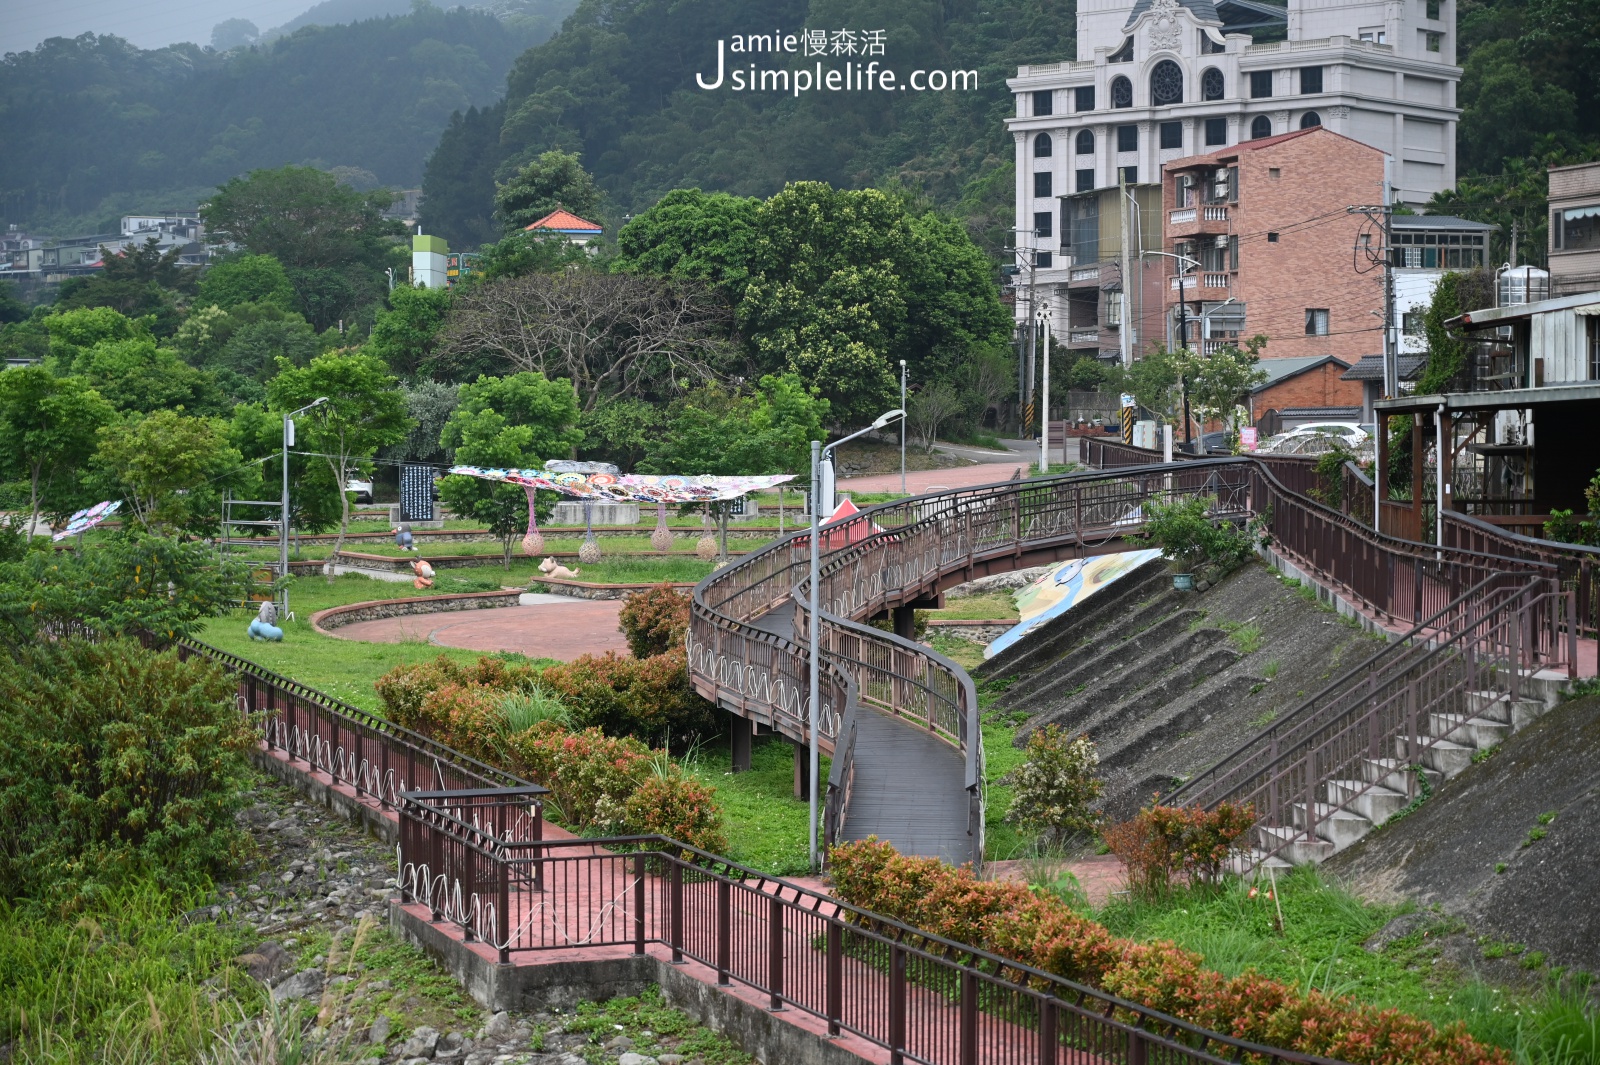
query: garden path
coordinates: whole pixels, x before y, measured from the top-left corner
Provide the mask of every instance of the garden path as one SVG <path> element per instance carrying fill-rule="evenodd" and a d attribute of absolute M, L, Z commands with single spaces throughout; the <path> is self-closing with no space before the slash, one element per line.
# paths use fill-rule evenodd
<path fill-rule="evenodd" d="M 608 651 L 630 654 L 617 623 L 622 600 L 587 600 L 564 596 L 536 594 L 534 604 L 459 612 L 410 615 L 349 623 L 331 631 L 338 638 L 360 641 L 394 643 L 421 641 L 437 645 L 487 652 L 514 651 L 531 657 L 570 661 L 585 653 L 602 654 Z"/>

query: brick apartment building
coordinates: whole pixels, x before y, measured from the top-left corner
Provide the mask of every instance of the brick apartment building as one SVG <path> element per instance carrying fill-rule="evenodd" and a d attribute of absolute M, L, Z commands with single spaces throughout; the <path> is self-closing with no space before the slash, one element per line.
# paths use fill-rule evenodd
<path fill-rule="evenodd" d="M 1347 213 L 1347 206 L 1381 203 L 1386 159 L 1382 151 L 1319 126 L 1235 145 L 1208 154 L 1171 161 L 1163 169 L 1163 241 L 1168 252 L 1194 263 L 1163 257 L 1150 264 L 1166 271 L 1167 329 L 1174 345 L 1185 327 L 1189 346 L 1205 352 L 1261 334 L 1268 338 L 1263 360 L 1295 359 L 1317 367 L 1315 387 L 1298 373 L 1283 377 L 1285 389 L 1297 393 L 1314 387 L 1319 407 L 1360 408 L 1363 393 L 1358 382 L 1341 380 L 1327 358 L 1341 362 L 1340 372 L 1382 345 L 1382 300 L 1381 231 L 1362 214 Z M 1258 417 L 1263 404 L 1283 410 L 1284 404 L 1269 397 L 1257 397 Z"/>

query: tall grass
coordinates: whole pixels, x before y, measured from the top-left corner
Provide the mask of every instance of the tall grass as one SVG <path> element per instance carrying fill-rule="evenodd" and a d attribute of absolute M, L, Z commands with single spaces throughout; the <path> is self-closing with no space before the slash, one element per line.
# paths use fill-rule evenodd
<path fill-rule="evenodd" d="M 255 1014 L 264 995 L 260 986 L 230 962 L 248 946 L 242 932 L 202 919 L 188 924 L 181 914 L 201 899 L 170 894 L 149 878 L 110 894 L 95 909 L 67 917 L 33 904 L 0 902 L 0 1044 L 11 1043 L 16 1062 L 79 1065 L 194 1061 L 212 1043 L 214 1033 Z"/>

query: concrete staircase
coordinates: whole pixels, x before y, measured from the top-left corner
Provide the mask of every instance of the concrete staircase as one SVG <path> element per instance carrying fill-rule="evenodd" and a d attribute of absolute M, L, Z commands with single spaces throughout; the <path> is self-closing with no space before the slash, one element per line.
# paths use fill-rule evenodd
<path fill-rule="evenodd" d="M 1022 747 L 1037 728 L 1053 724 L 1094 738 L 1105 772 L 1132 766 L 1145 754 L 1206 723 L 1218 707 L 1231 705 L 1263 680 L 1236 666 L 1243 656 L 1232 645 L 1227 631 L 1205 625 L 1205 612 L 1192 606 L 1195 596 L 1174 591 L 1166 568 L 1158 563 L 1121 579 L 1117 586 L 1086 602 L 1082 614 L 1072 611 L 1051 631 L 1033 636 L 1027 650 L 1008 662 L 1002 655 L 986 664 L 985 672 L 1014 678 L 995 704 L 997 709 L 1029 717 L 1017 733 L 1016 744 Z"/>
<path fill-rule="evenodd" d="M 1360 762 L 1360 778 L 1328 779 L 1316 787 L 1315 826 L 1308 834 L 1307 802 L 1292 803 L 1292 825 L 1259 824 L 1247 867 L 1280 869 L 1299 864 L 1319 863 L 1354 844 L 1412 802 L 1420 786 L 1408 762 L 1408 738 L 1394 738 L 1394 757 L 1366 758 Z M 1429 712 L 1418 744 L 1420 772 L 1435 789 L 1464 771 L 1477 753 L 1494 748 L 1508 736 L 1532 723 L 1556 704 L 1566 679 L 1534 675 L 1521 678 L 1522 698 L 1513 699 L 1504 692 L 1485 690 L 1465 692 L 1462 713 Z"/>

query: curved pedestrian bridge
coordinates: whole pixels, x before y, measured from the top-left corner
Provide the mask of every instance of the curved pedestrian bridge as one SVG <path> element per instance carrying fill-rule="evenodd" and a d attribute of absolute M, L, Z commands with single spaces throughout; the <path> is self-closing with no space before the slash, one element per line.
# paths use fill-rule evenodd
<path fill-rule="evenodd" d="M 948 491 L 875 506 L 821 531 L 818 744 L 832 756 L 823 829 L 828 843 L 876 835 L 904 852 L 981 865 L 983 853 L 983 752 L 976 693 L 966 671 L 928 648 L 868 623 L 886 612 L 903 619 L 942 590 L 990 574 L 1127 549 L 1143 528 L 1149 502 L 1207 498 L 1214 519 L 1255 523 L 1269 550 L 1420 653 L 1371 661 L 1359 677 L 1347 674 L 1245 746 L 1264 756 L 1231 755 L 1230 769 L 1187 797 L 1210 806 L 1225 800 L 1253 803 L 1267 833 L 1258 861 L 1291 852 L 1295 800 L 1310 806 L 1309 835 L 1327 806 L 1324 783 L 1357 774 L 1354 734 L 1377 753 L 1398 738 L 1417 741 L 1417 728 L 1397 706 L 1422 668 L 1429 678 L 1422 709 L 1457 705 L 1469 691 L 1510 684 L 1541 669 L 1570 673 L 1578 655 L 1570 594 L 1552 563 L 1398 540 L 1288 488 L 1269 463 L 1251 457 L 1123 467 Z M 689 642 L 691 679 L 701 693 L 729 712 L 802 744 L 809 743 L 807 615 L 810 530 L 777 542 L 708 577 L 694 591 Z M 1469 663 L 1465 670 L 1418 667 L 1419 655 Z"/>

